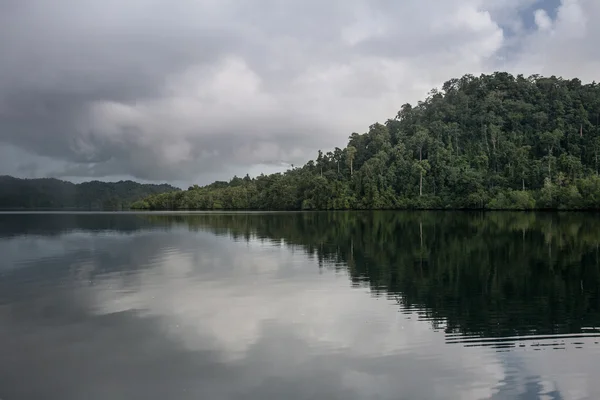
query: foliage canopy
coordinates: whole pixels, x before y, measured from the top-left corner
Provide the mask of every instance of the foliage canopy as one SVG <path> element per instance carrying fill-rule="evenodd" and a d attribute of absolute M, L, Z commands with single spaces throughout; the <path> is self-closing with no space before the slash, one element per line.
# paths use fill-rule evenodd
<path fill-rule="evenodd" d="M 194 186 L 185 191 L 154 195 L 134 204 L 137 209 L 257 209 L 290 210 L 437 208 L 494 209 L 596 209 L 600 203 L 600 84 L 584 84 L 578 79 L 569 80 L 553 77 L 511 75 L 502 71 L 489 75 L 467 75 L 444 83 L 441 89 L 433 89 L 426 99 L 415 105 L 405 104 L 393 119 L 371 125 L 365 134 L 352 133 L 345 149 L 336 148 L 326 153 L 319 151 L 317 159 L 282 173 L 233 179 L 228 182 L 218 182 L 202 187 Z"/>

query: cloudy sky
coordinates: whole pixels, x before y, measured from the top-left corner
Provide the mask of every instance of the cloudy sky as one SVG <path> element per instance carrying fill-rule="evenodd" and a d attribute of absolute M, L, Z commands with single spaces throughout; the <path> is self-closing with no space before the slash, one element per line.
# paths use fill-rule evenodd
<path fill-rule="evenodd" d="M 596 0 L 297 0 L 53 0 L 0 0 L 0 173 L 26 177 L 52 176 L 72 180 L 133 178 L 144 181 L 166 181 L 177 184 L 204 183 L 243 174 L 275 171 L 314 158 L 318 149 L 342 148 L 352 131 L 364 132 L 371 123 L 393 117 L 403 103 L 421 100 L 430 89 L 463 74 L 507 70 L 513 73 L 555 75 L 592 81 L 600 67 L 600 49 L 593 38 L 600 37 L 600 2 Z"/>

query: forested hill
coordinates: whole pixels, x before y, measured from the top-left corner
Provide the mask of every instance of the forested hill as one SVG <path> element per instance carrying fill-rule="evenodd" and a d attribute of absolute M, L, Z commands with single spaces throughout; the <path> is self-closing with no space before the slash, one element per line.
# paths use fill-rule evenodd
<path fill-rule="evenodd" d="M 597 174 L 600 167 L 600 84 L 584 84 L 578 79 L 549 78 L 536 75 L 527 78 L 499 72 L 477 77 L 468 75 L 444 83 L 441 89 L 431 91 L 427 98 L 416 105 L 404 104 L 394 118 L 370 126 L 365 134 L 352 133 L 346 147 L 319 154 L 317 159 L 283 173 L 256 177 L 234 178 L 229 182 L 217 182 L 205 187 L 194 186 L 185 191 L 151 196 L 135 204 L 136 208 L 157 209 L 365 209 L 398 208 L 583 209 L 600 208 L 600 179 Z"/>
<path fill-rule="evenodd" d="M 39 179 L 21 179 L 8 176 L 0 176 L 0 209 L 73 209 L 96 210 L 100 209 L 115 210 L 128 209 L 133 202 L 142 199 L 147 196 L 160 193 L 172 192 L 180 190 L 170 185 L 141 184 L 132 181 L 108 182 L 92 181 L 79 184 L 49 178 Z"/>

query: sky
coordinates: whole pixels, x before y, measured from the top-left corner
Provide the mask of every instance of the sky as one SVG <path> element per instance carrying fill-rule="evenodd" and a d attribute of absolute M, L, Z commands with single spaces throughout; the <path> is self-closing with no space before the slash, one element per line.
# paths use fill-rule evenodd
<path fill-rule="evenodd" d="M 279 171 L 316 157 L 317 151 L 344 147 L 351 132 L 365 132 L 372 123 L 394 117 L 402 104 L 424 99 L 431 89 L 461 75 L 508 71 L 515 74 L 555 75 L 592 82 L 600 69 L 600 50 L 594 39 L 600 37 L 600 2 L 596 0 L 318 0 L 127 0 L 0 0 L 0 173 L 23 177 L 56 177 L 72 181 L 133 179 L 144 182 L 167 182 L 181 186 L 194 183 L 203 184 L 232 177 Z"/>

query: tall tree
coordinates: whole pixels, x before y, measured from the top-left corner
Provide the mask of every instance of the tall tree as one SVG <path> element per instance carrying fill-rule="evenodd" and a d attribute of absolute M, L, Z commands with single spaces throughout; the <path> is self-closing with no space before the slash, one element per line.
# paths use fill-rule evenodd
<path fill-rule="evenodd" d="M 353 162 L 357 152 L 357 149 L 353 146 L 349 146 L 346 148 L 348 164 L 350 169 L 350 174 L 352 177 L 353 173 Z"/>

